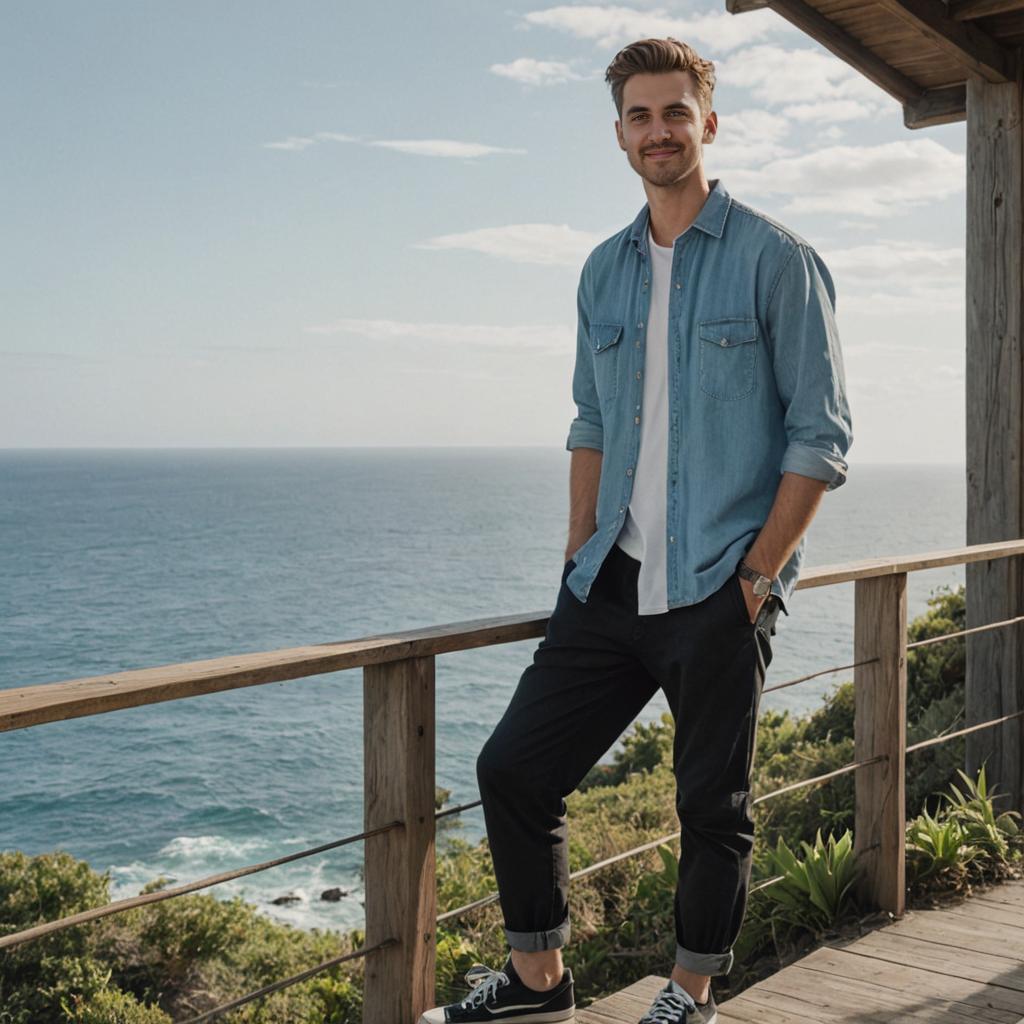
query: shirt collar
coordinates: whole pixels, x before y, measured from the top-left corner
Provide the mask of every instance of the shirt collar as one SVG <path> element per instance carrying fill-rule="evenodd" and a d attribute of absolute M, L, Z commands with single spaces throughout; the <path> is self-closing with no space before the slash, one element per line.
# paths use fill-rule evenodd
<path fill-rule="evenodd" d="M 732 200 L 720 178 L 709 179 L 710 190 L 703 206 L 691 225 L 716 238 L 722 237 L 726 220 Z M 648 254 L 647 237 L 650 213 L 649 204 L 645 204 L 633 223 L 630 234 L 631 240 L 645 258 Z"/>

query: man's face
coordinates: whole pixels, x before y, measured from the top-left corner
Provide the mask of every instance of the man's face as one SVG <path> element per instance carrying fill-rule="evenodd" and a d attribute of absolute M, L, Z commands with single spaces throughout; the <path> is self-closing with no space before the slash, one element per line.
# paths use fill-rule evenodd
<path fill-rule="evenodd" d="M 649 183 L 656 186 L 671 186 L 688 177 L 702 162 L 702 143 L 712 141 L 717 127 L 717 116 L 713 111 L 702 119 L 694 76 L 688 71 L 673 71 L 664 73 L 632 75 L 625 83 L 622 104 L 622 119 L 615 122 L 618 141 L 634 170 Z"/>

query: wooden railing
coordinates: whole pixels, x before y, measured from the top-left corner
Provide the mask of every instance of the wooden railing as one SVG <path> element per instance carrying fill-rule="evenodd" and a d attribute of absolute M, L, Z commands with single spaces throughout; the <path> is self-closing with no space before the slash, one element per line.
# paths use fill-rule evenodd
<path fill-rule="evenodd" d="M 435 811 L 435 659 L 436 655 L 544 636 L 548 612 L 477 620 L 331 643 L 143 669 L 0 691 L 0 732 L 128 708 L 363 667 L 364 831 L 313 849 L 112 904 L 0 938 L 1 949 L 139 905 L 170 898 L 355 841 L 364 842 L 366 926 L 364 947 L 194 1018 L 194 1024 L 221 1016 L 232 1008 L 299 981 L 344 960 L 365 957 L 364 1022 L 371 1024 L 411 1021 L 434 1002 L 436 923 L 494 901 L 497 894 L 439 915 L 436 908 L 435 820 L 452 811 Z M 908 572 L 1024 555 L 1024 539 L 900 557 L 874 559 L 805 569 L 796 587 L 800 589 L 855 582 L 854 663 L 855 693 L 855 759 L 843 768 L 760 795 L 754 802 L 855 771 L 855 849 L 863 866 L 861 897 L 899 917 L 904 913 L 905 760 L 908 752 L 1023 716 L 1024 709 L 906 747 L 906 592 Z M 972 635 L 1022 623 L 1024 614 L 947 636 Z M 656 840 L 576 873 L 575 877 L 655 846 Z M 834 666 L 766 689 L 778 689 L 838 669 Z"/>

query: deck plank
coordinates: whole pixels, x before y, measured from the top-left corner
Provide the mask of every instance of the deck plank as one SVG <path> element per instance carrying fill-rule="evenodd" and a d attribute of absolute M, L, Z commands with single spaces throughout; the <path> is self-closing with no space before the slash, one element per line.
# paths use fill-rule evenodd
<path fill-rule="evenodd" d="M 918 967 L 936 973 L 960 978 L 968 981 L 985 982 L 997 978 L 1000 985 L 1024 992 L 1024 964 L 1010 957 L 960 949 L 921 938 L 894 933 L 882 928 L 851 942 L 849 946 L 832 946 L 847 949 L 859 956 L 875 961 L 867 970 L 877 970 L 879 961 Z"/>
<path fill-rule="evenodd" d="M 730 999 L 719 1003 L 719 1024 L 859 1024 L 906 1021 L 916 1024 L 1024 1024 L 1024 881 L 1010 881 L 947 907 L 909 910 L 904 917 L 855 938 L 838 940 L 815 950 Z M 651 975 L 576 1012 L 579 1024 L 636 1024 L 667 979 Z"/>

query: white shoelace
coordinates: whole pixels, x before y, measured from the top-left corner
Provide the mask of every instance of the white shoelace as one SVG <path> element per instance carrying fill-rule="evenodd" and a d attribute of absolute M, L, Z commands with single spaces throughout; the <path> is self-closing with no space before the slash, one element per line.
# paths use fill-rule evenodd
<path fill-rule="evenodd" d="M 686 1019 L 686 1013 L 691 1007 L 695 1008 L 695 1002 L 691 999 L 688 1003 L 685 998 L 670 990 L 661 990 L 650 1009 L 641 1020 L 639 1024 L 682 1024 Z"/>
<path fill-rule="evenodd" d="M 505 972 L 492 969 L 482 964 L 477 963 L 472 966 L 465 976 L 467 983 L 474 989 L 460 1005 L 464 1008 L 479 1007 L 495 997 L 499 987 L 510 984 L 510 979 Z"/>

